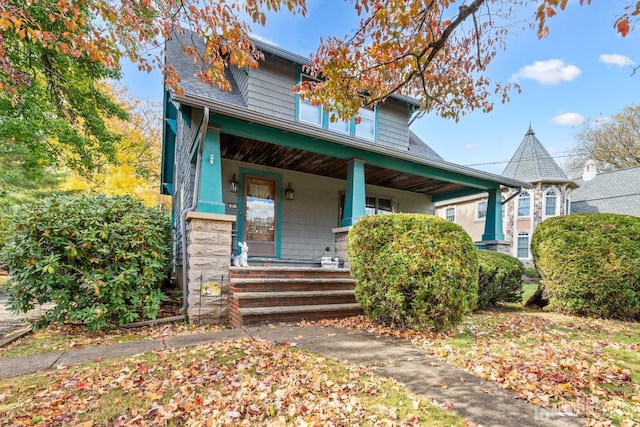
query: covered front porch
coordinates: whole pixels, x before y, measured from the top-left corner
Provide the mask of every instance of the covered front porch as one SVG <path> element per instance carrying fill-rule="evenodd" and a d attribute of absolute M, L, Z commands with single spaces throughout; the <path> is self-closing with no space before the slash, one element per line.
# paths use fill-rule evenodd
<path fill-rule="evenodd" d="M 314 128 L 302 133 L 299 124 L 296 132 L 289 130 L 215 114 L 201 128 L 190 149 L 196 183 L 195 208 L 185 216 L 186 256 L 183 265 L 187 282 L 182 284 L 189 294 L 188 315 L 193 322 L 206 322 L 208 309 L 201 306 L 201 277 L 230 277 L 233 256 L 238 242 L 247 241 L 249 248 L 249 261 L 253 268 L 272 267 L 280 262 L 309 262 L 319 265 L 323 255 L 339 261 L 339 266 L 348 269 L 349 265 L 346 250 L 346 238 L 351 227 L 362 215 L 398 212 L 415 212 L 434 214 L 434 201 L 458 197 L 462 194 L 489 193 L 484 239 L 490 244 L 504 240 L 499 193 L 501 185 L 510 184 L 499 177 L 426 157 L 418 153 L 362 142 L 341 143 L 338 138 L 334 141 L 314 135 Z M 234 304 L 233 293 L 230 301 L 215 306 L 228 307 Z"/>

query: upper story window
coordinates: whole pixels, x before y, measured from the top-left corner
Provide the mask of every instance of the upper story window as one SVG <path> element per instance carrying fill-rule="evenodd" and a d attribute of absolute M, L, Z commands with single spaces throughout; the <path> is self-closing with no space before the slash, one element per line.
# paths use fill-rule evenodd
<path fill-rule="evenodd" d="M 361 107 L 356 118 L 349 120 L 342 120 L 337 117 L 335 110 L 329 112 L 325 112 L 322 105 L 314 105 L 309 101 L 296 96 L 296 99 L 298 115 L 297 120 L 307 123 L 316 125 L 329 130 L 346 134 L 358 138 L 374 141 L 376 138 L 376 131 L 377 113 L 376 108 Z M 314 81 L 311 77 L 301 74 L 300 77 L 301 81 Z"/>
<path fill-rule="evenodd" d="M 355 136 L 361 138 L 372 140 L 376 139 L 375 138 L 375 110 L 373 109 L 362 107 L 364 108 L 360 108 L 358 115 L 359 122 L 356 120 L 355 129 Z"/>
<path fill-rule="evenodd" d="M 328 129 L 346 134 L 350 134 L 351 122 L 339 119 L 334 109 L 329 114 Z M 332 116 L 334 116 L 334 121 L 331 120 Z"/>
<path fill-rule="evenodd" d="M 517 208 L 518 217 L 526 217 L 530 216 L 530 212 L 531 196 L 527 191 L 523 191 L 518 197 L 518 210 Z"/>
<path fill-rule="evenodd" d="M 545 194 L 544 198 L 545 206 L 545 216 L 549 217 L 550 216 L 554 216 L 558 215 L 558 206 L 559 208 L 558 199 L 558 195 L 557 191 L 553 189 L 549 189 Z"/>
<path fill-rule="evenodd" d="M 306 100 L 300 100 L 299 105 L 299 120 L 313 124 L 322 125 L 322 107 L 319 105 L 314 105 L 310 102 Z"/>
<path fill-rule="evenodd" d="M 448 221 L 455 222 L 455 207 L 447 207 L 445 211 L 445 217 Z"/>
<path fill-rule="evenodd" d="M 476 219 L 478 220 L 482 220 L 486 219 L 487 211 L 487 205 L 488 201 L 485 200 L 477 202 L 476 207 Z"/>

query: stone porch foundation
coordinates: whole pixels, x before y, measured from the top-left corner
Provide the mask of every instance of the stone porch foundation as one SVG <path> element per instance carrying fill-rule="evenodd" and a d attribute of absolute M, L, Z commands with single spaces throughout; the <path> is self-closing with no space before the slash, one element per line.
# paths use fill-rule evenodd
<path fill-rule="evenodd" d="M 232 225 L 236 220 L 235 216 L 218 214 L 212 214 L 192 211 L 187 213 L 186 221 L 187 249 L 188 308 L 187 313 L 190 324 L 205 324 L 218 323 L 229 317 L 229 274 L 231 261 Z"/>

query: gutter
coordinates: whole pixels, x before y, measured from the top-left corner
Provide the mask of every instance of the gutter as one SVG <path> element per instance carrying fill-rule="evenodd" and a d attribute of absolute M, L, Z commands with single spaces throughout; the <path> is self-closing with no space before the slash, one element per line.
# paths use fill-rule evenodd
<path fill-rule="evenodd" d="M 188 306 L 188 292 L 187 249 L 186 226 L 186 218 L 189 212 L 195 211 L 197 205 L 200 182 L 202 155 L 205 137 L 209 120 L 209 106 L 204 106 L 204 112 L 202 122 L 200 126 L 200 138 L 196 163 L 196 172 L 194 180 L 194 191 L 191 206 L 183 211 L 181 217 L 181 230 L 182 258 L 183 266 L 182 270 L 183 282 L 183 304 L 180 310 L 180 313 L 186 313 Z"/>

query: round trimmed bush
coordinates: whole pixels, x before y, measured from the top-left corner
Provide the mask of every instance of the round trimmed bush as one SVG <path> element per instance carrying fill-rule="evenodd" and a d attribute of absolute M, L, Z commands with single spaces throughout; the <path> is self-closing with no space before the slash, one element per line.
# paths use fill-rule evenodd
<path fill-rule="evenodd" d="M 532 236 L 531 249 L 537 269 L 540 273 L 545 292 L 550 299 L 550 308 L 572 314 L 632 320 L 640 320 L 640 218 L 624 215 L 592 213 L 556 217 L 545 220 L 536 228 Z"/>
<path fill-rule="evenodd" d="M 478 250 L 479 275 L 478 284 L 478 299 L 477 308 L 482 309 L 504 302 L 521 302 L 523 290 L 522 283 L 522 278 L 524 271 L 522 263 L 516 258 L 502 253 L 492 251 Z"/>
<path fill-rule="evenodd" d="M 15 215 L 9 240 L 0 253 L 0 262 L 8 268 L 11 278 L 9 284 L 10 297 L 9 305 L 12 310 L 26 312 L 38 304 L 54 302 L 55 307 L 47 311 L 38 326 L 54 322 L 78 322 L 86 324 L 90 329 L 97 329 L 108 325 L 129 323 L 143 315 L 148 318 L 154 318 L 164 297 L 160 288 L 170 268 L 170 231 L 168 217 L 155 209 L 147 207 L 128 196 L 109 197 L 98 195 L 77 197 L 57 196 L 26 205 Z"/>
<path fill-rule="evenodd" d="M 351 273 L 356 280 L 355 296 L 368 317 L 379 323 L 406 328 L 420 329 L 427 328 L 439 330 L 449 329 L 475 307 L 478 295 L 477 290 L 478 271 L 477 252 L 469 235 L 458 225 L 432 215 L 411 214 L 364 216 L 354 226 L 348 236 L 347 249 L 351 266 Z"/>

